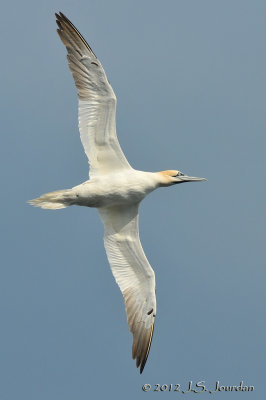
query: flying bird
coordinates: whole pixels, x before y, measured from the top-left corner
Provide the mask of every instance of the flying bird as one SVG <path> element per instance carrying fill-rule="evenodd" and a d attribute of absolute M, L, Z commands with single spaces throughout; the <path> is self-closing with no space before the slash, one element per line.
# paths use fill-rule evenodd
<path fill-rule="evenodd" d="M 113 275 L 124 297 L 127 319 L 130 330 L 133 335 L 132 356 L 136 361 L 136 365 L 142 373 L 149 354 L 154 328 L 156 313 L 155 274 L 146 257 L 139 238 L 138 211 L 140 203 L 149 193 L 158 188 L 188 182 L 203 181 L 207 179 L 188 176 L 177 170 L 169 170 L 158 172 L 147 172 L 136 170 L 129 164 L 119 144 L 116 132 L 116 97 L 100 62 L 87 42 L 68 18 L 61 12 L 55 16 L 58 27 L 57 31 L 61 40 L 66 47 L 68 63 L 78 92 L 78 115 L 80 136 L 90 167 L 89 177 L 90 179 L 72 188 L 48 193 L 28 202 L 34 206 L 46 209 L 60 209 L 75 205 L 97 208 L 104 225 L 104 245 Z"/>

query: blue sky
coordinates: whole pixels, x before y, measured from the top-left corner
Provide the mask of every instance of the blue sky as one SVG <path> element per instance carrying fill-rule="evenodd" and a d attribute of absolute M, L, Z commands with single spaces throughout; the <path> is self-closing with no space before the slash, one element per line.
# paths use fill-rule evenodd
<path fill-rule="evenodd" d="M 1 261 L 0 298 L 1 335 L 0 354 L 0 400 L 62 400 L 113 397 L 117 399 L 152 396 L 141 391 L 142 384 L 180 384 L 184 389 L 192 379 L 194 383 L 204 380 L 208 388 L 214 388 L 216 380 L 225 385 L 255 385 L 255 391 L 240 398 L 263 399 L 265 372 L 265 236 L 266 232 L 265 211 L 265 124 L 265 21 L 266 5 L 264 1 L 228 0 L 150 1 L 30 1 L 5 3 L 1 11 L 1 47 L 2 51 L 1 98 L 2 124 L 0 168 L 2 189 L 1 202 Z M 121 145 L 129 161 L 136 169 L 152 171 L 177 169 L 191 175 L 207 177 L 208 182 L 182 185 L 156 191 L 143 202 L 140 212 L 140 233 L 145 252 L 156 273 L 158 310 L 151 352 L 143 374 L 139 375 L 131 358 L 131 335 L 128 330 L 122 297 L 110 272 L 103 246 L 103 228 L 96 211 L 77 207 L 55 211 L 35 209 L 26 204 L 27 200 L 49 191 L 72 187 L 88 178 L 88 164 L 80 142 L 77 124 L 77 96 L 65 55 L 65 50 L 57 35 L 54 12 L 64 12 L 80 30 L 101 61 L 118 98 L 117 129 Z M 236 393 L 215 393 L 216 397 L 235 398 Z M 194 398 L 194 394 L 186 394 L 185 398 Z"/>

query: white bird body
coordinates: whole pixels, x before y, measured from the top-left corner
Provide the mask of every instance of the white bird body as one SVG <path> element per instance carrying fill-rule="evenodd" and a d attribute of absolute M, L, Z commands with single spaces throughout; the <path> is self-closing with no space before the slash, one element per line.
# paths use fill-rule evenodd
<path fill-rule="evenodd" d="M 151 192 L 159 186 L 159 179 L 157 174 L 130 169 L 122 172 L 116 172 L 95 177 L 73 188 L 70 193 L 73 199 L 73 204 L 84 206 L 100 208 L 121 205 L 129 205 L 137 203 L 143 200 L 145 196 Z"/>
<path fill-rule="evenodd" d="M 117 138 L 115 125 L 116 99 L 114 92 L 108 81 L 102 66 L 88 44 L 75 27 L 61 12 L 56 14 L 58 27 L 57 31 L 68 52 L 67 59 L 78 91 L 79 101 L 79 128 L 82 143 L 90 165 L 90 179 L 72 188 L 48 193 L 29 201 L 30 204 L 46 209 L 59 209 L 74 205 L 84 206 L 97 208 L 105 227 L 104 240 L 105 248 L 112 272 L 124 297 L 128 323 L 133 336 L 132 356 L 136 361 L 136 365 L 143 371 L 149 352 L 152 339 L 156 312 L 155 281 L 155 275 L 143 251 L 139 237 L 138 218 L 138 210 L 140 202 L 150 193 L 158 187 L 172 185 L 184 182 L 206 180 L 203 178 L 189 177 L 178 171 L 172 170 L 157 172 L 147 172 L 135 170 L 131 167 L 122 151 Z"/>

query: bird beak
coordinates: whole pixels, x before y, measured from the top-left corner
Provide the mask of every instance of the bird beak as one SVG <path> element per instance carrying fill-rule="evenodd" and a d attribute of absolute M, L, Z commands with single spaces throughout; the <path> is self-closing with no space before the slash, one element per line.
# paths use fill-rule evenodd
<path fill-rule="evenodd" d="M 198 177 L 193 177 L 184 175 L 182 176 L 178 176 L 179 180 L 180 178 L 180 183 L 183 182 L 190 182 L 203 181 L 207 181 L 207 179 Z"/>

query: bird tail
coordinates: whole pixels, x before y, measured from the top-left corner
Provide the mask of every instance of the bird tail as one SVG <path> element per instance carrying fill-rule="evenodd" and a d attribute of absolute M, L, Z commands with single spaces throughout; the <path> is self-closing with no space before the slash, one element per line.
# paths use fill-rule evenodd
<path fill-rule="evenodd" d="M 65 208 L 72 204 L 70 200 L 69 191 L 70 193 L 71 189 L 66 189 L 64 190 L 60 190 L 44 194 L 38 198 L 33 199 L 28 201 L 28 203 L 36 207 L 40 207 L 44 209 L 60 209 Z"/>

